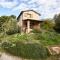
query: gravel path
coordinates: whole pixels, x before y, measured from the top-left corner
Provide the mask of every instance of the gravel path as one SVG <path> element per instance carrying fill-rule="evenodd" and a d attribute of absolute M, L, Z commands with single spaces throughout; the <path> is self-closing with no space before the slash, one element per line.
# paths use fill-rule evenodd
<path fill-rule="evenodd" d="M 19 57 L 13 56 L 9 54 L 5 53 L 0 53 L 0 60 L 24 60 L 20 58 Z"/>

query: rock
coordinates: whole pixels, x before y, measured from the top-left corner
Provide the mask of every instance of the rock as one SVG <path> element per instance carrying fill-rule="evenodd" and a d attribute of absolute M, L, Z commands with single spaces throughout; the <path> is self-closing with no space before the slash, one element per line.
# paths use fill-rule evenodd
<path fill-rule="evenodd" d="M 47 47 L 50 54 L 52 55 L 56 55 L 60 54 L 60 46 L 49 46 L 51 47 Z"/>

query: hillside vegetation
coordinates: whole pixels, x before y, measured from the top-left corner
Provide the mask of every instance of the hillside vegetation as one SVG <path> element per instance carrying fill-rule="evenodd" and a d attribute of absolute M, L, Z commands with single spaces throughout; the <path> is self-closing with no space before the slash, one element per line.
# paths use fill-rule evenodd
<path fill-rule="evenodd" d="M 11 54 L 14 55 L 24 58 L 29 59 L 35 59 L 33 60 L 37 59 L 35 60 L 45 59 L 50 56 L 51 56 L 49 53 L 49 52 L 46 47 L 46 46 L 55 45 L 60 45 L 60 35 L 59 30 L 60 26 L 59 28 L 56 22 L 57 19 L 57 23 L 60 18 L 58 20 L 57 18 L 60 17 L 60 16 L 56 16 L 58 17 L 53 19 L 45 19 L 43 23 L 41 25 L 41 31 L 38 31 L 34 30 L 30 33 L 29 34 L 25 34 L 21 35 L 19 32 L 19 30 L 17 26 L 17 24 L 16 17 L 13 15 L 10 16 L 1 16 L 0 19 L 0 52 L 2 50 Z"/>

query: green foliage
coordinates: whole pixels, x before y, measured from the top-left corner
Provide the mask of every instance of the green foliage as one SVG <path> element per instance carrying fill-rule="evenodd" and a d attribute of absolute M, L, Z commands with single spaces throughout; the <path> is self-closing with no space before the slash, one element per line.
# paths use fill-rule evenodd
<path fill-rule="evenodd" d="M 1 16 L 0 19 L 0 32 L 4 31 L 3 30 L 3 26 L 2 28 L 3 23 L 4 23 L 9 20 L 9 17 L 7 16 Z"/>
<path fill-rule="evenodd" d="M 16 16 L 14 15 L 9 16 L 14 19 L 16 19 Z"/>
<path fill-rule="evenodd" d="M 39 34 L 40 33 L 36 33 L 34 36 L 34 39 L 37 40 L 39 40 L 41 44 L 46 45 L 44 46 L 49 45 L 56 45 L 60 44 L 60 34 L 55 33 L 57 32 L 52 32 L 48 31 L 47 32 L 43 32 Z"/>
<path fill-rule="evenodd" d="M 1 47 L 6 51 L 14 55 L 19 56 L 23 58 L 24 58 L 28 59 L 26 58 L 31 59 L 36 59 L 45 58 L 49 56 L 49 52 L 48 51 L 45 47 L 45 46 L 54 45 L 60 45 L 60 34 L 59 34 L 55 32 L 45 31 L 47 32 L 43 32 L 31 34 L 25 34 L 21 35 L 19 34 L 9 35 L 5 36 L 5 39 L 2 35 L 1 37 L 2 41 L 2 46 Z"/>
<path fill-rule="evenodd" d="M 55 30 L 58 32 L 60 32 L 60 14 L 54 16 L 55 24 Z"/>
<path fill-rule="evenodd" d="M 2 45 L 3 48 L 8 52 L 14 55 L 20 56 L 20 57 L 28 59 L 38 59 L 42 58 L 42 59 L 47 57 L 48 56 L 48 52 L 46 48 L 41 45 L 37 44 L 28 44 L 30 43 L 26 44 L 18 41 L 13 43 L 12 44 L 7 42 L 4 42 Z"/>
<path fill-rule="evenodd" d="M 44 20 L 45 21 L 41 24 L 41 28 L 45 30 L 53 31 L 53 28 L 55 25 L 54 21 L 49 19 L 48 19 Z"/>
<path fill-rule="evenodd" d="M 0 39 L 1 47 L 2 48 L 6 51 L 14 55 L 21 56 L 19 57 L 34 59 L 45 58 L 49 55 L 48 52 L 48 50 L 43 46 L 56 45 L 60 45 L 60 34 L 56 33 L 53 28 L 55 24 L 54 23 L 53 21 L 48 19 L 43 22 L 41 26 L 42 30 L 40 31 L 35 30 L 31 31 L 34 33 L 28 34 L 24 34 L 22 35 L 18 34 L 18 29 L 16 19 L 17 18 L 13 15 L 9 16 L 4 16 L 0 17 L 0 30 L 4 31 L 3 32 L 3 34 L 1 31 L 0 35 Z"/>
<path fill-rule="evenodd" d="M 18 33 L 18 29 L 16 20 L 14 21 L 15 20 L 12 20 L 8 21 L 8 22 L 5 26 L 4 24 L 6 33 L 10 35 L 11 34 Z M 8 28 L 8 26 L 9 26 L 9 27 Z"/>
<path fill-rule="evenodd" d="M 13 42 L 18 41 L 24 42 L 27 43 L 36 43 L 41 44 L 46 46 L 47 45 L 59 45 L 60 43 L 60 34 L 59 34 L 55 32 L 46 31 L 46 32 L 35 33 L 31 34 L 24 34 L 22 35 L 18 34 L 10 35 L 8 37 L 8 35 L 4 37 L 6 38 L 2 37 L 1 40 L 4 40 L 5 42 L 5 40 Z"/>
<path fill-rule="evenodd" d="M 17 23 L 16 20 L 16 16 L 12 15 L 10 16 L 1 16 L 0 19 L 0 32 L 2 32 L 6 33 L 10 35 L 11 34 L 17 33 L 18 31 Z"/>
<path fill-rule="evenodd" d="M 37 33 L 41 33 L 41 31 L 40 30 L 36 30 L 34 29 L 30 32 Z"/>

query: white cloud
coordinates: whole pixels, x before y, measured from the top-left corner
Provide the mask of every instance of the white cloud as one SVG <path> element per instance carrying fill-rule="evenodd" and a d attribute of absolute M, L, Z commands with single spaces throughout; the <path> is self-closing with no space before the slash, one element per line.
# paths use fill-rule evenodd
<path fill-rule="evenodd" d="M 60 12 L 60 5 L 59 5 L 60 4 L 60 1 L 59 0 L 14 0 L 10 2 L 6 2 L 6 0 L 0 0 L 0 6 L 4 7 L 4 8 L 13 8 L 12 11 L 22 11 L 22 10 L 33 9 L 33 10 L 36 10 L 37 12 L 41 13 L 41 14 L 44 18 L 47 18 L 48 17 L 50 18 L 50 17 L 53 17 L 54 16 L 54 14 L 56 14 Z M 14 8 L 13 8 L 14 7 Z"/>
<path fill-rule="evenodd" d="M 11 8 L 16 6 L 16 2 L 11 3 L 13 2 L 6 2 L 2 3 L 4 2 L 0 3 L 0 7 L 1 6 L 5 8 Z"/>
<path fill-rule="evenodd" d="M 29 8 L 26 4 L 22 3 L 20 5 L 12 9 L 12 11 L 19 10 L 20 11 L 24 10 L 28 10 Z"/>
<path fill-rule="evenodd" d="M 37 4 L 39 4 L 39 7 L 38 8 L 39 10 L 41 11 L 42 14 L 43 14 L 44 17 L 47 18 L 47 17 L 50 18 L 50 17 L 53 17 L 56 14 L 60 12 L 60 5 L 59 4 L 60 4 L 60 2 L 56 2 L 56 0 L 48 0 L 48 1 L 47 0 L 36 0 Z M 40 10 L 40 8 L 42 9 Z M 59 4 L 58 4 L 59 3 Z M 42 8 L 41 7 L 42 7 Z"/>
<path fill-rule="evenodd" d="M 12 10 L 14 11 L 15 10 L 19 10 L 32 9 L 37 11 L 41 13 L 45 18 L 50 17 L 48 18 L 53 17 L 53 15 L 60 12 L 60 8 L 59 4 L 60 2 L 56 0 L 21 0 L 24 1 L 28 1 L 26 3 L 22 2 L 24 4 L 18 4 L 20 5 L 16 7 Z"/>
<path fill-rule="evenodd" d="M 12 1 L 14 2 L 10 1 L 10 2 L 6 0 L 0 0 L 0 6 L 4 8 L 11 8 L 15 7 L 18 3 L 17 4 L 17 0 Z"/>

